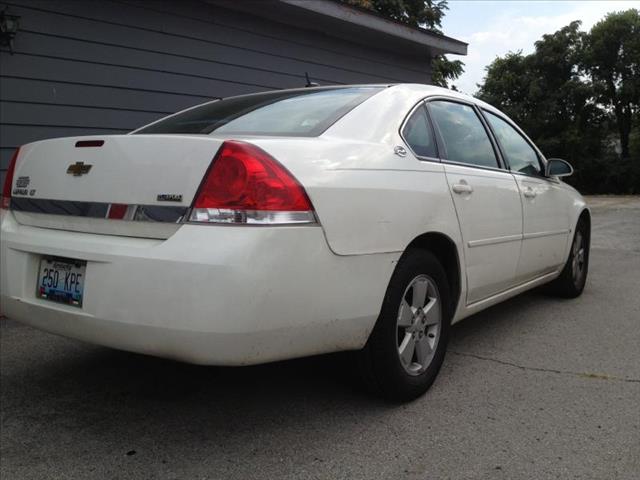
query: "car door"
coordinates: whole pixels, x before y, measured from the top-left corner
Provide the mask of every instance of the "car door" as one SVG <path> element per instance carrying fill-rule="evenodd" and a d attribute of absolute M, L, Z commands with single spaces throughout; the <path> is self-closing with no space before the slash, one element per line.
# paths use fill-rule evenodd
<path fill-rule="evenodd" d="M 439 142 L 438 146 L 456 211 L 464 244 L 464 257 L 467 279 L 467 304 L 473 303 L 505 290 L 514 284 L 520 251 L 522 231 L 522 210 L 519 192 L 514 176 L 502 167 L 496 148 L 477 109 L 471 104 L 445 99 L 434 99 L 427 102 L 429 114 L 436 129 Z"/>
<path fill-rule="evenodd" d="M 502 153 L 518 185 L 523 204 L 523 242 L 516 277 L 520 283 L 555 270 L 563 263 L 570 231 L 570 204 L 568 196 L 558 180 L 544 177 L 544 166 L 540 154 L 519 129 L 507 119 L 493 112 L 482 111 L 495 136 Z"/>

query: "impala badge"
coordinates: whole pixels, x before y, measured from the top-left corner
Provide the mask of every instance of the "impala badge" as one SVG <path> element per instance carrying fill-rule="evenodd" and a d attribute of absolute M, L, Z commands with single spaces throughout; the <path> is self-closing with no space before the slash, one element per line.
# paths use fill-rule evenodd
<path fill-rule="evenodd" d="M 81 176 L 88 173 L 92 169 L 92 165 L 81 162 L 76 162 L 75 164 L 71 164 L 67 169 L 66 173 L 75 176 Z"/>
<path fill-rule="evenodd" d="M 181 202 L 182 200 L 182 195 L 180 194 L 158 194 L 157 197 L 157 201 L 177 202 Z"/>
<path fill-rule="evenodd" d="M 394 153 L 399 156 L 404 157 L 406 156 L 407 152 L 405 148 L 401 146 L 396 146 L 394 149 Z"/>
<path fill-rule="evenodd" d="M 20 176 L 19 178 L 18 176 L 16 183 L 16 187 L 21 188 L 25 188 L 29 185 L 30 181 L 30 177 L 28 176 Z"/>

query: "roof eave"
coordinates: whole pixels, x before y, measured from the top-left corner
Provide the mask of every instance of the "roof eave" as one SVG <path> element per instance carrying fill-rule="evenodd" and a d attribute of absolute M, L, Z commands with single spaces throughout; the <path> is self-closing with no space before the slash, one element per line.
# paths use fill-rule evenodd
<path fill-rule="evenodd" d="M 363 9 L 355 8 L 335 0 L 241 0 L 202 0 L 208 3 L 246 14 L 258 16 L 300 28 L 317 31 L 355 43 L 411 56 L 448 54 L 467 55 L 467 44 L 455 39 L 422 29 L 409 26 Z"/>
<path fill-rule="evenodd" d="M 333 0 L 277 0 L 281 3 L 329 17 L 338 21 L 374 31 L 385 36 L 390 36 L 428 50 L 435 54 L 452 53 L 450 54 L 467 55 L 467 43 L 442 35 L 406 25 L 401 23 L 361 9 L 355 8 Z"/>

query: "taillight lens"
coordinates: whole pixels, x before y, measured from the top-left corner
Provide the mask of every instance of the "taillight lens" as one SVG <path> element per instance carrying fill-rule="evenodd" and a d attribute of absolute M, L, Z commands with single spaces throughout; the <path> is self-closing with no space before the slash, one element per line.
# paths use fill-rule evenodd
<path fill-rule="evenodd" d="M 15 168 L 16 162 L 19 154 L 20 148 L 18 148 L 14 153 L 11 159 L 7 170 L 5 178 L 2 192 L 1 207 L 3 209 L 9 209 L 11 200 L 11 188 L 13 183 L 13 179 Z"/>
<path fill-rule="evenodd" d="M 288 170 L 272 157 L 257 146 L 242 141 L 225 141 L 214 158 L 196 196 L 189 221 L 199 222 L 254 224 L 276 224 L 309 223 L 315 222 L 315 217 L 311 203 L 304 189 Z"/>

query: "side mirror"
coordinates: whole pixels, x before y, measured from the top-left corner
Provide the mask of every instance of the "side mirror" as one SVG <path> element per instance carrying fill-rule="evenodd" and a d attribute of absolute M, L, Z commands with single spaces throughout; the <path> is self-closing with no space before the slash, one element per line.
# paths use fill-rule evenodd
<path fill-rule="evenodd" d="M 574 171 L 572 166 L 566 161 L 561 159 L 555 158 L 551 158 L 547 160 L 546 172 L 545 173 L 547 177 L 566 177 L 572 175 Z"/>

